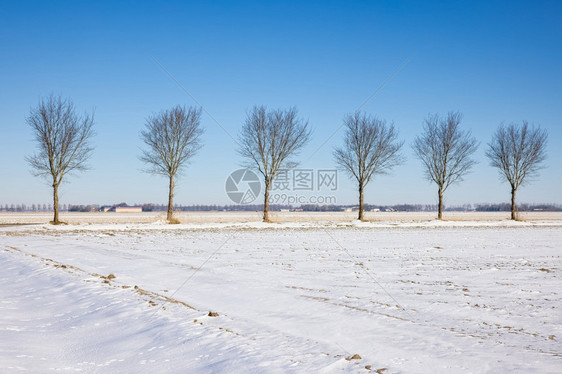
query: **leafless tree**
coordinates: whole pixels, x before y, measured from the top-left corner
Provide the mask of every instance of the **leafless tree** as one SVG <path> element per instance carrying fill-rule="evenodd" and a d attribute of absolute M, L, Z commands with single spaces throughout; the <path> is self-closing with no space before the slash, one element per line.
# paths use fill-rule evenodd
<path fill-rule="evenodd" d="M 89 142 L 93 134 L 94 116 L 86 114 L 82 116 L 76 113 L 73 102 L 69 99 L 65 99 L 59 96 L 50 95 L 49 97 L 40 101 L 37 107 L 31 109 L 26 121 L 31 128 L 37 144 L 38 151 L 35 155 L 26 157 L 27 161 L 33 169 L 33 175 L 47 177 L 53 188 L 53 198 L 54 216 L 52 224 L 60 224 L 59 215 L 59 204 L 58 189 L 64 177 L 71 172 L 88 170 L 87 162 L 93 150 Z"/>
<path fill-rule="evenodd" d="M 449 112 L 446 118 L 442 119 L 437 115 L 431 115 L 425 120 L 423 132 L 415 138 L 412 147 L 416 155 L 423 162 L 427 179 L 436 183 L 438 187 L 438 219 L 442 219 L 443 201 L 444 193 L 450 185 L 463 180 L 463 176 L 468 173 L 476 161 L 471 157 L 478 147 L 478 143 L 469 131 L 461 131 L 460 126 L 462 114 L 458 112 Z"/>
<path fill-rule="evenodd" d="M 403 143 L 397 140 L 398 133 L 393 124 L 387 126 L 386 122 L 360 112 L 356 112 L 343 120 L 346 130 L 343 147 L 334 149 L 335 161 L 340 167 L 358 182 L 359 202 L 358 220 L 364 220 L 364 190 L 374 175 L 387 173 L 387 171 L 402 163 L 403 159 L 400 153 Z"/>
<path fill-rule="evenodd" d="M 265 191 L 264 196 L 264 207 L 263 218 L 264 222 L 269 222 L 269 195 L 272 182 L 279 171 L 283 167 L 290 157 L 296 155 L 310 139 L 310 132 L 308 128 L 308 123 L 298 118 L 296 108 L 268 110 L 263 106 L 256 106 L 248 113 L 240 135 L 240 147 L 239 152 L 247 161 L 247 166 L 251 168 L 257 168 L 264 178 Z"/>
<path fill-rule="evenodd" d="M 489 158 L 491 166 L 498 168 L 500 173 L 501 178 L 506 180 L 511 185 L 511 219 L 516 220 L 516 206 L 515 201 L 518 188 L 531 178 L 538 176 L 538 171 L 544 167 L 543 164 L 546 158 L 547 131 L 538 127 L 530 127 L 527 121 L 523 121 L 522 125 L 511 124 L 507 126 L 501 125 L 494 134 L 485 155 Z"/>
<path fill-rule="evenodd" d="M 176 222 L 173 216 L 173 204 L 175 181 L 175 177 L 182 171 L 189 161 L 201 147 L 200 138 L 203 132 L 200 122 L 201 110 L 192 107 L 188 108 L 177 106 L 169 110 L 164 110 L 148 118 L 145 125 L 145 130 L 141 132 L 141 137 L 148 147 L 139 158 L 148 165 L 147 172 L 164 176 L 169 179 L 169 191 L 167 215 L 168 222 L 172 223 Z"/>

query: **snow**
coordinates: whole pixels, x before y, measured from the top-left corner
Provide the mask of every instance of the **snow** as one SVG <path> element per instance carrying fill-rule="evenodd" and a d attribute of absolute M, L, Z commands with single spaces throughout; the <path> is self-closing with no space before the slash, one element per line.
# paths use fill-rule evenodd
<path fill-rule="evenodd" d="M 562 368 L 561 264 L 562 228 L 559 221 L 510 222 L 500 221 L 313 222 L 286 222 L 272 225 L 255 222 L 196 223 L 176 225 L 157 223 L 78 224 L 55 227 L 43 224 L 0 227 L 0 372 L 34 371 L 121 372 L 367 372 L 365 367 L 390 373 L 560 372 Z M 346 361 L 356 353 L 362 358 Z M 219 314 L 215 317 L 208 316 L 209 310 Z"/>

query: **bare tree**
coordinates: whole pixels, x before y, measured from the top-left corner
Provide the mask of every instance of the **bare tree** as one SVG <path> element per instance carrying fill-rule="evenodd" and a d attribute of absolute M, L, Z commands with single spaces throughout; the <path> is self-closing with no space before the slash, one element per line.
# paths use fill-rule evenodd
<path fill-rule="evenodd" d="M 531 178 L 538 176 L 538 171 L 544 167 L 543 164 L 546 158 L 547 131 L 538 127 L 530 127 L 526 121 L 523 121 L 522 125 L 511 124 L 507 126 L 501 125 L 494 134 L 485 155 L 489 158 L 491 166 L 498 168 L 502 179 L 504 179 L 511 185 L 511 219 L 516 220 L 516 206 L 515 201 L 518 188 Z"/>
<path fill-rule="evenodd" d="M 438 187 L 438 219 L 442 219 L 443 201 L 444 193 L 450 185 L 462 181 L 464 175 L 468 173 L 476 162 L 471 157 L 478 147 L 478 143 L 469 130 L 465 132 L 460 129 L 462 114 L 458 112 L 449 112 L 446 118 L 442 119 L 437 115 L 431 115 L 425 120 L 423 132 L 415 138 L 412 147 L 416 155 L 423 162 L 427 179 L 436 183 Z"/>
<path fill-rule="evenodd" d="M 358 220 L 364 220 L 364 190 L 374 175 L 387 173 L 387 171 L 402 163 L 403 159 L 399 152 L 404 142 L 397 141 L 398 134 L 393 124 L 387 126 L 386 122 L 359 112 L 355 112 L 344 119 L 346 130 L 343 147 L 334 149 L 335 161 L 340 167 L 358 182 L 359 202 Z"/>
<path fill-rule="evenodd" d="M 148 118 L 145 125 L 145 130 L 141 132 L 141 137 L 148 147 L 139 158 L 148 165 L 147 172 L 164 176 L 169 178 L 169 190 L 167 216 L 168 223 L 178 222 L 173 219 L 173 205 L 175 178 L 183 169 L 201 147 L 200 138 L 203 132 L 200 122 L 201 110 L 199 109 L 177 106 L 169 110 L 164 110 Z"/>
<path fill-rule="evenodd" d="M 86 114 L 82 116 L 77 114 L 71 100 L 57 96 L 51 95 L 46 99 L 41 100 L 37 107 L 31 109 L 26 121 L 31 128 L 38 146 L 38 153 L 25 158 L 33 170 L 33 175 L 47 177 L 53 188 L 53 204 L 54 216 L 52 224 L 60 224 L 59 215 L 59 204 L 58 189 L 65 175 L 77 171 L 83 171 L 88 169 L 87 162 L 93 150 L 89 143 L 93 133 L 94 116 Z"/>
<path fill-rule="evenodd" d="M 263 221 L 269 223 L 269 195 L 272 181 L 291 156 L 297 154 L 300 150 L 310 139 L 310 132 L 308 128 L 308 123 L 298 118 L 296 108 L 268 110 L 263 106 L 256 106 L 248 113 L 240 135 L 240 147 L 239 152 L 247 161 L 247 167 L 256 167 L 263 177 L 265 187 Z"/>

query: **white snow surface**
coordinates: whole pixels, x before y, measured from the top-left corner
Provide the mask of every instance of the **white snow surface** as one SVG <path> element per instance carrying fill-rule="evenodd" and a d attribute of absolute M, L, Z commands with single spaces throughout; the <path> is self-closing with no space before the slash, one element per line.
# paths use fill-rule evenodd
<path fill-rule="evenodd" d="M 488 222 L 454 222 L 311 224 L 302 223 L 268 224 L 261 223 L 178 225 L 151 224 L 30 225 L 0 227 L 0 373 L 14 372 L 177 373 L 195 372 L 256 373 L 364 372 L 395 373 L 435 373 L 562 372 L 561 254 L 562 246 L 562 225 L 554 223 Z M 362 358 L 347 360 L 356 353 Z"/>

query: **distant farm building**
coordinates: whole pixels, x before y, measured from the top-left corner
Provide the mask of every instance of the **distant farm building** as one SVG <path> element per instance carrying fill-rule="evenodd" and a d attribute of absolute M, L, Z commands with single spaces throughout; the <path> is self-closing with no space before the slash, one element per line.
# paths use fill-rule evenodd
<path fill-rule="evenodd" d="M 117 206 L 116 208 L 115 206 L 115 212 L 118 213 L 140 213 L 142 212 L 142 208 L 141 206 L 121 207 Z"/>
<path fill-rule="evenodd" d="M 128 213 L 142 213 L 142 207 L 140 206 L 114 206 L 108 207 L 110 206 L 105 206 L 100 209 L 100 210 L 104 212 Z"/>

